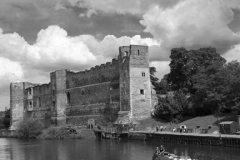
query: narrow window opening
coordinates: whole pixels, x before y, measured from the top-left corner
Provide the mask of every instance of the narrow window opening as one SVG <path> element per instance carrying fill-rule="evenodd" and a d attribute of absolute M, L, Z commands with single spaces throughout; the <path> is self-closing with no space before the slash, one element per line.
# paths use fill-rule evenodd
<path fill-rule="evenodd" d="M 144 95 L 144 90 L 142 89 L 140 89 L 140 94 Z"/>
<path fill-rule="evenodd" d="M 55 101 L 52 101 L 53 108 L 55 108 Z"/>
<path fill-rule="evenodd" d="M 85 93 L 83 89 L 81 92 L 81 95 L 84 95 Z"/>
<path fill-rule="evenodd" d="M 29 95 L 33 94 L 32 93 L 31 87 L 28 91 L 29 91 Z"/>
<path fill-rule="evenodd" d="M 139 49 L 137 54 L 140 55 L 139 51 Z"/>
<path fill-rule="evenodd" d="M 41 100 L 40 96 L 38 101 L 39 105 L 39 109 L 41 106 Z"/>
<path fill-rule="evenodd" d="M 67 96 L 67 104 L 70 104 L 70 93 L 68 91 Z"/>
<path fill-rule="evenodd" d="M 32 102 L 30 100 L 29 103 L 30 107 L 32 104 Z"/>

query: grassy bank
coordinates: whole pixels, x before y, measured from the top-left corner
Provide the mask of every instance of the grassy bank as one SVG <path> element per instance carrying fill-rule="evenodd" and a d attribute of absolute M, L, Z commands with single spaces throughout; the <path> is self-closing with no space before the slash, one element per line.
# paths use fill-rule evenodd
<path fill-rule="evenodd" d="M 168 131 L 172 131 L 173 127 L 179 128 L 178 127 L 181 125 L 186 125 L 188 129 L 189 128 L 193 129 L 197 127 L 195 126 L 200 126 L 200 128 L 204 129 L 208 127 L 209 125 L 212 127 L 209 131 L 209 133 L 213 133 L 214 131 L 218 131 L 219 127 L 218 123 L 219 124 L 222 121 L 236 121 L 237 119 L 238 118 L 234 115 L 226 114 L 222 115 L 218 115 L 220 116 L 212 115 L 204 116 L 191 118 L 183 120 L 183 121 L 176 123 L 171 123 L 164 121 L 160 119 L 156 119 L 150 118 L 139 121 L 138 127 L 149 128 L 154 128 L 158 125 L 159 126 L 166 126 L 167 130 Z"/>

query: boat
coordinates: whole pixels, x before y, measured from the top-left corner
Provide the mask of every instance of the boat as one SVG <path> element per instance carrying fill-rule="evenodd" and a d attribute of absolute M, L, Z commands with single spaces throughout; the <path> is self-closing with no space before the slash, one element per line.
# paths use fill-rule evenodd
<path fill-rule="evenodd" d="M 153 154 L 152 159 L 153 160 L 194 160 L 192 159 L 188 156 L 177 156 L 177 155 L 166 152 L 164 152 L 159 155 Z"/>

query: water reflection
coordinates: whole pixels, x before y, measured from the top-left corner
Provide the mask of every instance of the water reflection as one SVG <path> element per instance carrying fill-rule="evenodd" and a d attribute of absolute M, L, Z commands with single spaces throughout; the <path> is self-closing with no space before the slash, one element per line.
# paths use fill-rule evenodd
<path fill-rule="evenodd" d="M 147 160 L 151 159 L 152 152 L 155 150 L 155 147 L 160 145 L 160 143 L 137 141 L 117 141 L 105 140 L 101 141 L 91 140 L 30 140 L 8 139 L 0 139 L 0 160 Z M 186 145 L 182 145 L 171 143 L 164 143 L 165 150 L 178 155 L 188 155 L 193 158 L 201 160 L 240 160 L 240 149 L 236 148 L 230 148 L 216 147 L 206 146 Z"/>

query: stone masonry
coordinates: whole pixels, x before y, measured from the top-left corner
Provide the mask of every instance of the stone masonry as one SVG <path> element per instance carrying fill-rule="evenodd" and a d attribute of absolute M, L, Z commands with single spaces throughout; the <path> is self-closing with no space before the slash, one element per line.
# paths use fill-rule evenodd
<path fill-rule="evenodd" d="M 153 95 L 152 94 L 150 78 L 149 67 L 149 54 L 147 46 L 131 45 L 127 46 L 119 47 L 119 54 L 118 59 L 113 59 L 112 62 L 93 67 L 89 70 L 77 72 L 73 72 L 66 69 L 60 70 L 50 73 L 50 83 L 46 84 L 35 84 L 27 82 L 15 82 L 10 84 L 10 97 L 11 119 L 11 125 L 13 129 L 19 121 L 28 118 L 36 118 L 42 121 L 46 126 L 53 125 L 60 125 L 69 124 L 84 125 L 93 120 L 97 123 L 129 123 L 139 119 L 150 117 L 154 102 L 152 100 Z"/>

